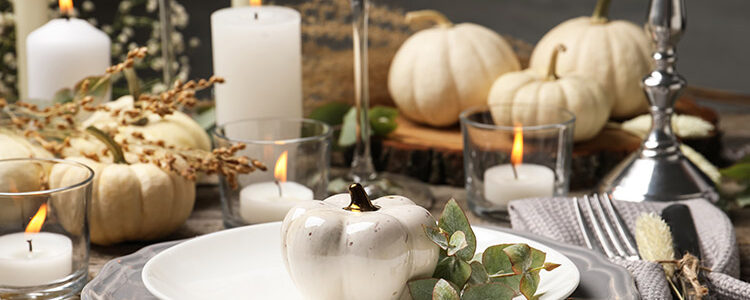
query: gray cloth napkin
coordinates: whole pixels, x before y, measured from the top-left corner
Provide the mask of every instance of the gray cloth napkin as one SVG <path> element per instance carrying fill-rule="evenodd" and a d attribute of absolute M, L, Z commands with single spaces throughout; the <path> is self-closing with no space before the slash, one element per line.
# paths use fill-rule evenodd
<path fill-rule="evenodd" d="M 697 228 L 703 259 L 703 265 L 713 270 L 708 275 L 710 291 L 720 299 L 750 299 L 750 284 L 739 280 L 739 255 L 733 227 L 726 214 L 705 200 L 682 201 L 689 207 Z M 585 247 L 584 238 L 578 227 L 575 215 L 574 204 L 571 198 L 536 198 L 510 202 L 509 211 L 512 228 L 548 237 L 563 242 Z M 658 264 L 645 261 L 631 261 L 616 259 L 612 261 L 624 267 L 632 274 L 643 299 L 671 299 L 670 291 L 662 270 Z M 636 219 L 642 212 L 653 212 L 660 213 L 662 209 L 672 203 L 634 202 L 615 201 L 615 205 L 630 229 L 633 233 Z M 584 211 L 585 218 L 589 217 Z"/>

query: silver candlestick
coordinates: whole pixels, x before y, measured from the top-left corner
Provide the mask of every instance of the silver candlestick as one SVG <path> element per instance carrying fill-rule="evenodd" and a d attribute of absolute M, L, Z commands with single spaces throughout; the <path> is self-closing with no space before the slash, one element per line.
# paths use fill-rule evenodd
<path fill-rule="evenodd" d="M 675 47 L 685 30 L 685 11 L 684 0 L 650 0 L 646 28 L 655 45 L 654 59 L 657 68 L 643 79 L 644 90 L 649 99 L 652 122 L 651 130 L 639 149 L 616 167 L 603 181 L 600 187 L 600 191 L 612 193 L 615 199 L 630 201 L 672 201 L 701 198 L 714 202 L 718 200 L 718 195 L 711 180 L 682 154 L 679 148 L 680 144 L 672 131 L 671 124 L 674 103 L 686 85 L 685 79 L 675 72 Z"/>

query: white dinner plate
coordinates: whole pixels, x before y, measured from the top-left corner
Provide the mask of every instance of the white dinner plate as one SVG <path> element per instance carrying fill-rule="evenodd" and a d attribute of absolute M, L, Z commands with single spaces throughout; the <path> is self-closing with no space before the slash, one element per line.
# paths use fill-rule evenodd
<path fill-rule="evenodd" d="M 160 253 L 147 262 L 142 272 L 142 279 L 147 289 L 154 295 L 161 299 L 304 299 L 296 289 L 284 266 L 281 254 L 280 222 L 234 228 L 206 235 L 179 244 Z M 492 245 L 504 243 L 525 243 L 547 253 L 547 261 L 562 264 L 551 272 L 542 271 L 537 294 L 541 294 L 540 300 L 553 299 L 563 299 L 572 293 L 578 285 L 580 273 L 572 261 L 559 252 L 536 241 L 512 234 L 479 227 L 473 227 L 478 243 L 478 249 L 482 250 Z"/>

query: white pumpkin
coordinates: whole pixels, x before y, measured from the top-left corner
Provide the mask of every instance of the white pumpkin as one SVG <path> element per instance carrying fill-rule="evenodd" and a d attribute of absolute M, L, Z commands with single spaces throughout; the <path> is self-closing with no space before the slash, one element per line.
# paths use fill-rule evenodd
<path fill-rule="evenodd" d="M 438 26 L 418 32 L 405 41 L 396 54 L 391 64 L 388 80 L 388 86 L 391 96 L 403 115 L 414 121 L 434 126 L 447 126 L 456 122 L 461 111 L 469 107 L 485 104 L 490 87 L 495 79 L 502 74 L 520 69 L 520 63 L 511 46 L 499 35 L 491 30 L 476 24 L 467 23 L 454 25 L 443 16 L 435 11 L 423 11 L 407 14 L 407 20 L 426 19 L 437 21 Z"/>
<path fill-rule="evenodd" d="M 557 71 L 562 76 L 573 74 L 585 75 L 598 82 L 615 98 L 611 116 L 617 118 L 631 117 L 648 111 L 647 99 L 641 87 L 642 79 L 652 70 L 651 43 L 643 28 L 628 21 L 617 20 L 611 21 L 607 19 L 607 12 L 610 0 L 600 0 L 592 17 L 580 17 L 563 22 L 548 32 L 537 44 L 530 59 L 530 67 L 540 71 L 546 70 L 549 63 L 549 54 L 558 44 L 565 44 L 569 52 L 557 62 Z"/>
<path fill-rule="evenodd" d="M 117 128 L 121 134 L 129 134 L 133 132 L 139 132 L 143 134 L 145 138 L 152 141 L 163 140 L 166 145 L 209 151 L 211 150 L 211 142 L 209 137 L 205 130 L 190 117 L 182 112 L 177 111 L 172 114 L 162 117 L 156 114 L 148 114 L 148 124 L 141 126 L 130 125 L 128 126 L 122 126 L 115 121 L 108 112 L 97 112 L 82 123 L 81 127 L 85 128 L 93 125 L 98 128 L 103 130 L 109 128 Z M 105 104 L 112 110 L 117 109 L 125 110 L 133 108 L 134 102 L 132 96 L 124 96 L 114 101 Z"/>
<path fill-rule="evenodd" d="M 564 107 L 576 115 L 574 138 L 575 142 L 589 139 L 597 135 L 606 124 L 612 104 L 612 98 L 595 82 L 587 78 L 572 75 L 559 77 L 555 74 L 555 65 L 559 51 L 566 49 L 560 44 L 552 52 L 546 75 L 535 70 L 530 69 L 519 72 L 514 72 L 503 75 L 494 83 L 488 99 L 493 119 L 500 124 L 544 124 L 560 122 L 549 118 L 555 117 L 540 113 L 526 113 L 529 109 L 514 110 L 506 108 L 522 105 L 529 108 L 540 107 Z"/>
<path fill-rule="evenodd" d="M 66 159 L 85 164 L 95 171 L 92 194 L 92 201 L 88 204 L 91 243 L 102 245 L 108 245 L 126 241 L 137 241 L 158 239 L 171 233 L 184 223 L 192 211 L 195 198 L 195 183 L 171 172 L 167 172 L 152 164 L 135 163 L 130 165 L 119 163 L 102 163 L 80 157 L 70 157 Z M 74 168 L 64 164 L 57 164 L 52 169 L 49 177 L 51 188 L 64 187 L 84 179 L 88 174 L 79 168 Z M 60 209 L 58 213 L 62 223 L 68 230 L 76 231 L 75 215 L 79 214 L 73 203 L 62 198 L 52 198 L 57 208 L 65 207 L 69 209 Z"/>
<path fill-rule="evenodd" d="M 436 226 L 436 221 L 427 210 L 400 196 L 385 196 L 370 202 L 362 185 L 354 184 L 349 187 L 350 194 L 334 195 L 323 201 L 307 201 L 292 208 L 282 223 L 282 255 L 288 271 L 296 286 L 308 299 L 323 300 L 342 300 L 347 299 L 374 300 L 399 299 L 404 294 L 407 281 L 431 276 L 437 264 L 440 249 L 424 233 L 424 226 Z"/>

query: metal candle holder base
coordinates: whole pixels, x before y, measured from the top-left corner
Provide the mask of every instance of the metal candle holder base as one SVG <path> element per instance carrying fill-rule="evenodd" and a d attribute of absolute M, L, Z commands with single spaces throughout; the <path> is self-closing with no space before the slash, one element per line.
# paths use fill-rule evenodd
<path fill-rule="evenodd" d="M 675 47 L 685 29 L 685 16 L 684 0 L 651 0 L 646 28 L 654 42 L 656 50 L 653 55 L 657 68 L 643 80 L 644 89 L 649 99 L 652 121 L 652 128 L 638 151 L 631 155 L 610 173 L 603 181 L 599 191 L 611 193 L 615 199 L 630 201 L 673 201 L 702 198 L 714 202 L 718 201 L 718 195 L 711 180 L 681 153 L 678 142 L 671 128 L 671 118 L 675 101 L 686 85 L 684 78 L 676 73 L 674 65 L 676 60 Z"/>

